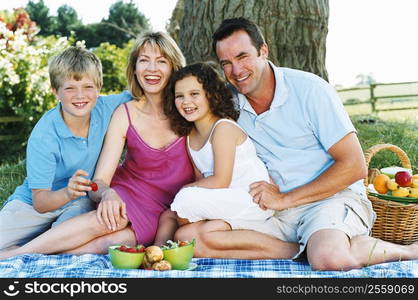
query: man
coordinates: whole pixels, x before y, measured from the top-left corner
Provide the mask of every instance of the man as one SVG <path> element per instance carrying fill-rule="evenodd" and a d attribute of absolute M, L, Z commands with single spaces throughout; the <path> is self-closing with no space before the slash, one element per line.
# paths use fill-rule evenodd
<path fill-rule="evenodd" d="M 393 260 L 418 258 L 418 244 L 401 246 L 375 239 L 369 236 L 375 217 L 362 181 L 368 173 L 363 153 L 354 128 L 335 91 L 329 84 L 314 74 L 286 68 L 279 68 L 268 61 L 268 47 L 258 27 L 253 23 L 243 18 L 236 18 L 223 21 L 213 36 L 213 46 L 226 78 L 236 90 L 235 97 L 241 112 L 238 122 L 255 142 L 258 154 L 266 165 L 274 183 L 257 182 L 250 185 L 250 193 L 261 208 L 276 209 L 277 231 L 273 237 L 253 231 L 231 230 L 228 224 L 220 220 L 199 222 L 181 227 L 175 237 L 181 240 L 195 237 L 197 241 L 196 255 L 202 257 L 219 257 L 248 259 L 263 258 L 296 258 L 305 253 L 312 268 L 323 270 L 346 270 Z"/>

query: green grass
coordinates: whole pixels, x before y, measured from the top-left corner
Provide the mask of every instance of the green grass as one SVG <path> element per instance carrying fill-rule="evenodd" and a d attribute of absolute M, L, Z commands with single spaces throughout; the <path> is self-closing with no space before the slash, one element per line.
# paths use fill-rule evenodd
<path fill-rule="evenodd" d="M 418 143 L 416 142 L 418 139 L 418 123 L 409 120 L 399 121 L 390 119 L 386 120 L 368 115 L 356 115 L 351 117 L 352 121 L 358 132 L 358 136 L 361 144 L 364 151 L 377 144 L 392 144 L 398 146 L 406 153 L 410 160 L 412 165 L 414 174 L 418 172 Z M 375 154 L 372 158 L 370 162 L 369 168 L 379 168 L 395 165 L 401 166 L 400 161 L 396 154 L 389 150 L 382 150 Z"/>
<path fill-rule="evenodd" d="M 418 134 L 418 109 L 409 109 L 407 108 L 418 107 L 418 97 L 401 98 L 394 95 L 405 95 L 418 94 L 418 83 L 413 83 L 409 84 L 387 85 L 377 86 L 375 90 L 375 96 L 393 96 L 392 98 L 378 99 L 376 106 L 377 109 L 382 109 L 405 108 L 404 110 L 380 111 L 372 113 L 370 103 L 357 104 L 344 106 L 350 116 L 358 132 L 359 139 L 364 151 L 377 144 L 393 144 L 405 151 L 411 161 L 414 173 L 418 173 L 418 145 L 417 140 Z M 395 165 L 401 165 L 397 155 L 388 150 L 383 150 L 374 155 L 370 163 L 370 168 L 380 168 Z M 369 100 L 370 94 L 370 89 L 363 89 L 340 92 L 338 93 L 344 103 L 351 99 L 357 101 L 365 101 Z"/>
<path fill-rule="evenodd" d="M 0 167 L 0 207 L 2 206 L 4 201 L 13 193 L 16 187 L 22 183 L 25 177 L 26 170 L 25 167 L 25 163 L 24 159 L 14 163 L 7 163 L 9 162 L 3 163 Z"/>

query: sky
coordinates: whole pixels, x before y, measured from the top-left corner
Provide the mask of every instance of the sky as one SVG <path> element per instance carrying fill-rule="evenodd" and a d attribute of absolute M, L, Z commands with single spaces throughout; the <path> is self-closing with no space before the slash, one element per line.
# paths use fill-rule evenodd
<path fill-rule="evenodd" d="M 418 19 L 415 14 L 418 10 L 418 0 L 329 0 L 330 6 L 330 16 L 328 26 L 326 65 L 330 83 L 336 85 L 351 86 L 358 82 L 357 74 L 370 74 L 379 82 L 391 82 L 418 81 Z M 64 4 L 68 4 L 75 9 L 84 24 L 99 22 L 102 18 L 107 17 L 109 7 L 118 0 L 43 0 L 50 9 L 50 13 L 55 14 L 58 7 Z M 165 26 L 171 16 L 177 0 L 139 0 L 133 1 L 139 9 L 149 20 L 154 30 L 165 30 Z M 0 0 L 0 9 L 11 9 L 20 6 L 25 6 L 28 0 Z"/>

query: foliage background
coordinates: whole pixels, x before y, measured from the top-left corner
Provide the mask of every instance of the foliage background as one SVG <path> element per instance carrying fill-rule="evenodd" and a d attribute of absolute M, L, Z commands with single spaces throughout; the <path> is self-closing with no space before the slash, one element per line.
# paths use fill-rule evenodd
<path fill-rule="evenodd" d="M 4 133 L 17 137 L 14 143 L 1 144 L 0 149 L 4 154 L 13 151 L 18 151 L 24 146 L 24 142 L 34 124 L 44 112 L 55 105 L 55 100 L 49 88 L 48 65 L 48 58 L 67 47 L 70 43 L 66 37 L 59 37 L 52 36 L 41 39 L 37 39 L 35 35 L 38 29 L 30 20 L 25 10 L 16 10 L 12 13 L 2 12 L 0 16 L 0 106 L 1 116 L 21 117 L 23 122 L 8 124 L 1 123 L 0 130 Z"/>
<path fill-rule="evenodd" d="M 29 15 L 32 21 L 36 22 L 41 29 L 39 33 L 40 36 L 48 36 L 52 35 L 67 36 L 73 35 L 76 40 L 84 40 L 87 48 L 97 47 L 104 42 L 108 42 L 121 48 L 132 39 L 144 30 L 149 29 L 150 26 L 149 21 L 139 10 L 133 2 L 127 2 L 119 1 L 110 6 L 108 16 L 97 23 L 87 24 L 83 24 L 74 8 L 68 5 L 63 5 L 57 9 L 57 16 L 52 16 L 48 8 L 42 0 L 36 2 L 31 0 L 25 8 Z"/>

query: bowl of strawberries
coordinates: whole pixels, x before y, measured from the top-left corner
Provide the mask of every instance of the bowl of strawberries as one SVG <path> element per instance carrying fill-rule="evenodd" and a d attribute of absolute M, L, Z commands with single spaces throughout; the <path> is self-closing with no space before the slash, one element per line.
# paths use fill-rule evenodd
<path fill-rule="evenodd" d="M 121 269 L 138 269 L 143 262 L 145 253 L 145 247 L 142 245 L 131 246 L 123 245 L 113 245 L 109 246 L 108 250 L 110 257 L 111 262 L 114 268 Z"/>

